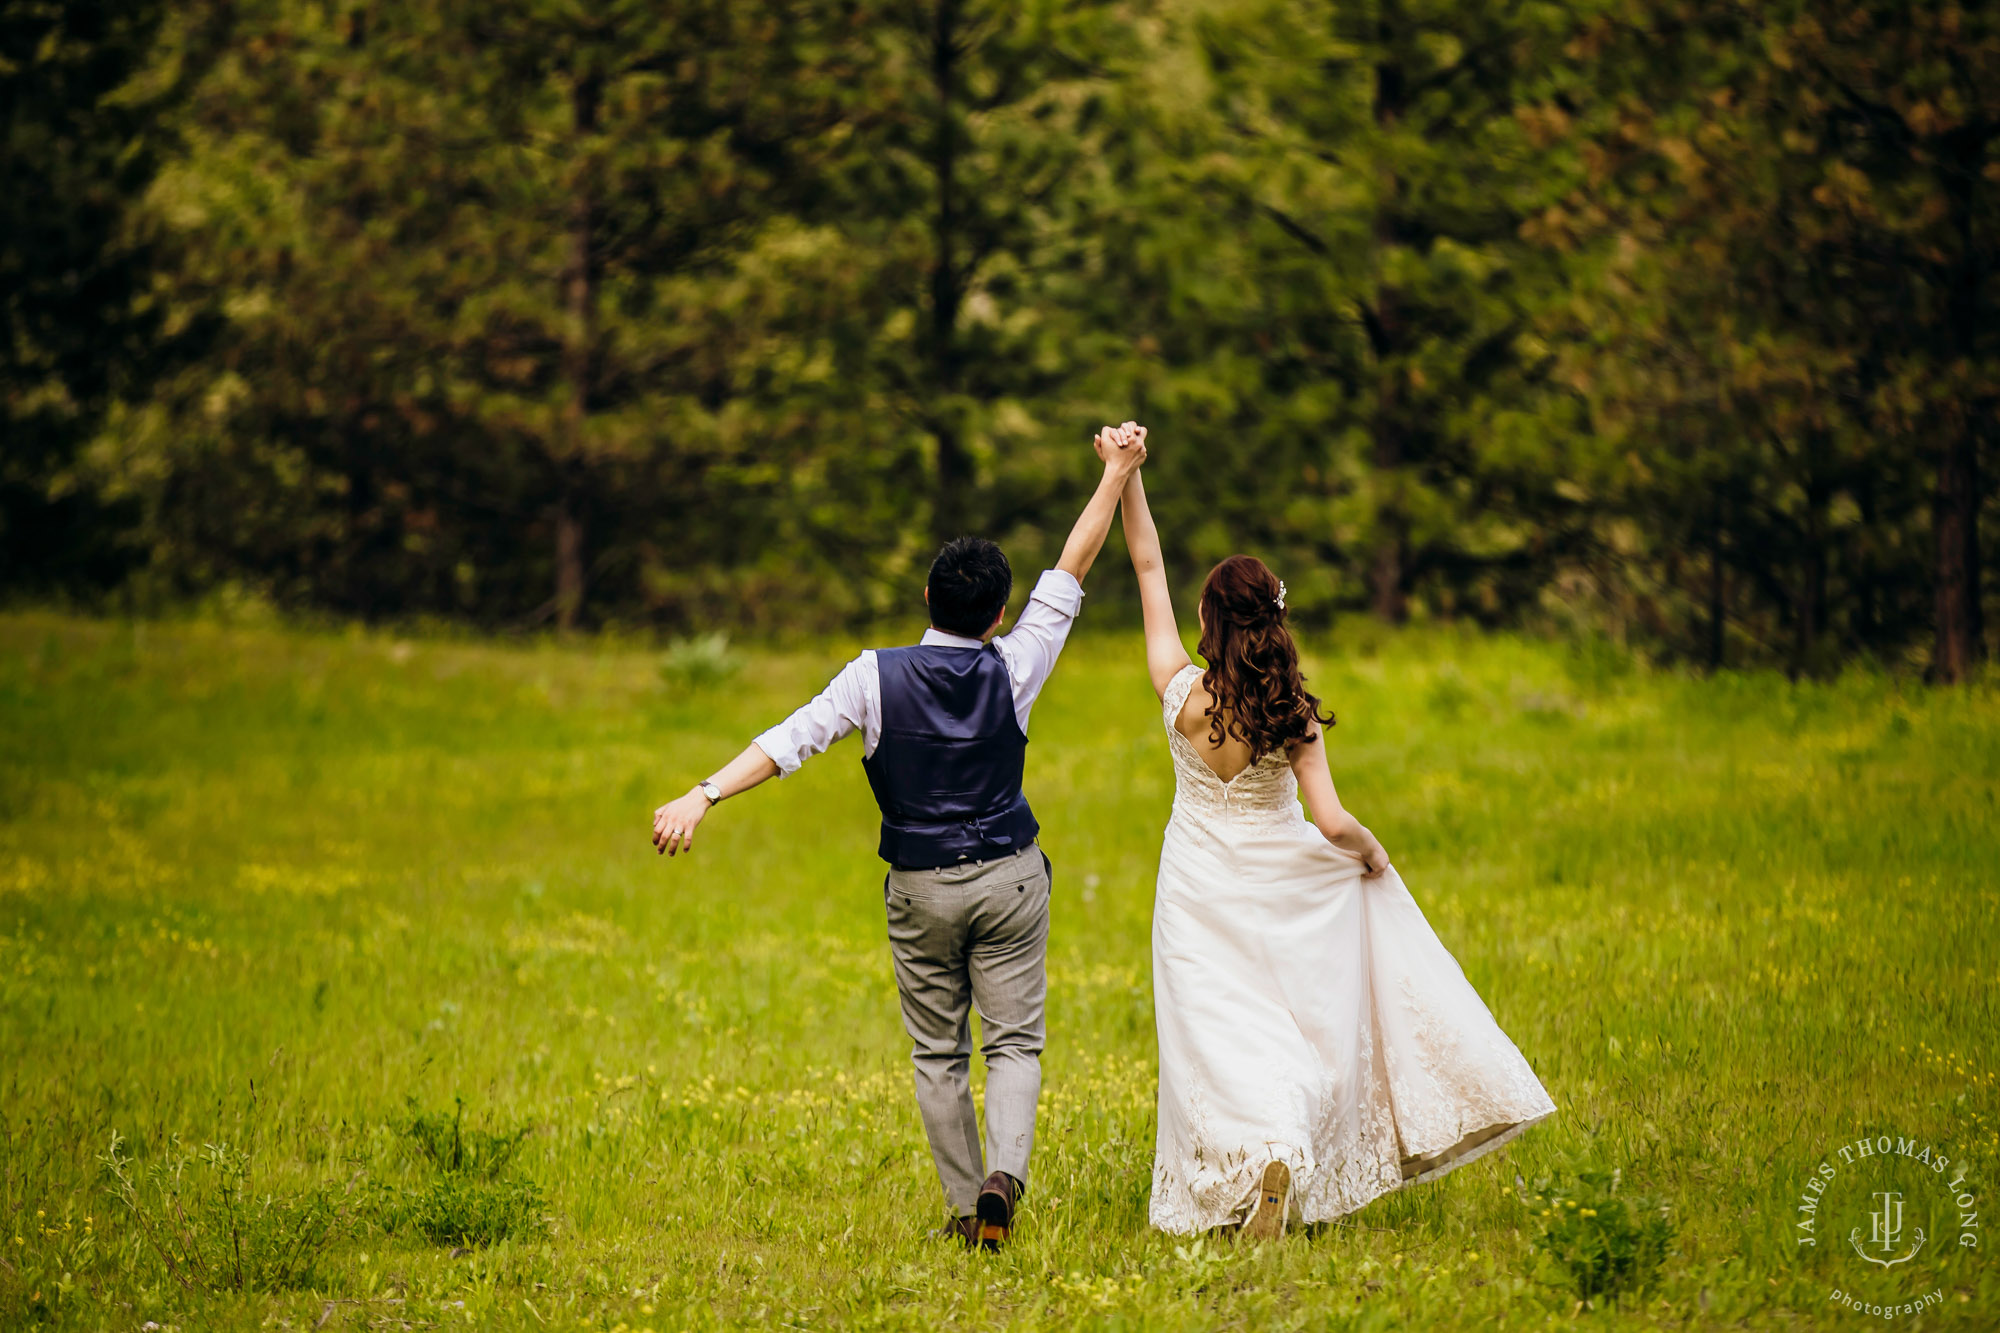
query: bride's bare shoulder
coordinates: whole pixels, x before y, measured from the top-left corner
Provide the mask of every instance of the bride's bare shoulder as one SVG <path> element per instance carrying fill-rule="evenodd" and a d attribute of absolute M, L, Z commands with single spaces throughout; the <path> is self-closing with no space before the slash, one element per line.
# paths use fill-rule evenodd
<path fill-rule="evenodd" d="M 1197 739 L 1209 732 L 1210 720 L 1208 715 L 1213 703 L 1213 697 L 1204 684 L 1200 675 L 1195 675 L 1175 720 L 1175 728 L 1191 739 Z"/>

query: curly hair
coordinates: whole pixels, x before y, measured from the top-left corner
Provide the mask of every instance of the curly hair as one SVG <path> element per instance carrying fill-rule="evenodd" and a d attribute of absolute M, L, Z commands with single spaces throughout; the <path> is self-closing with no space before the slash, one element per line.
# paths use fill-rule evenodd
<path fill-rule="evenodd" d="M 1253 761 L 1311 735 L 1314 723 L 1334 725 L 1333 714 L 1320 712 L 1320 699 L 1305 690 L 1296 645 L 1286 624 L 1280 580 L 1259 559 L 1238 554 L 1224 560 L 1211 571 L 1200 594 L 1202 629 L 1197 651 L 1208 662 L 1202 680 L 1213 701 L 1207 711 L 1210 744 L 1221 745 L 1226 733 L 1248 745 Z"/>

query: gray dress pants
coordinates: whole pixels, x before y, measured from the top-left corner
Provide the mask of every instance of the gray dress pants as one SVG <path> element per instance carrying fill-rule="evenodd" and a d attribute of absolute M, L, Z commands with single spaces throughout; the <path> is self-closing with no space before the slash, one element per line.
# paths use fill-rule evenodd
<path fill-rule="evenodd" d="M 912 1040 L 917 1100 L 947 1201 L 957 1216 L 972 1215 L 984 1176 L 978 1123 L 970 1087 L 970 1007 L 978 1005 L 986 1071 L 986 1169 L 1003 1171 L 1026 1184 L 1034 1134 L 1045 1032 L 1046 960 L 1050 889 L 1048 862 L 1036 845 L 1007 857 L 934 869 L 892 869 L 884 882 L 888 931 L 906 1028 Z"/>

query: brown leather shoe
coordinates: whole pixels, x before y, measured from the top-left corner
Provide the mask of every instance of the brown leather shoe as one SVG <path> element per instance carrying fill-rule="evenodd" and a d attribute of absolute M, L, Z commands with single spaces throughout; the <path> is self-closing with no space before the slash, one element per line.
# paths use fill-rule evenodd
<path fill-rule="evenodd" d="M 968 1250 L 978 1247 L 978 1220 L 974 1215 L 954 1219 L 935 1233 L 940 1240 L 955 1241 Z"/>
<path fill-rule="evenodd" d="M 989 1251 L 998 1251 L 1010 1238 L 1014 1210 L 1022 1192 L 1021 1184 L 1005 1172 L 995 1171 L 984 1182 L 976 1204 L 977 1239 L 980 1246 Z"/>

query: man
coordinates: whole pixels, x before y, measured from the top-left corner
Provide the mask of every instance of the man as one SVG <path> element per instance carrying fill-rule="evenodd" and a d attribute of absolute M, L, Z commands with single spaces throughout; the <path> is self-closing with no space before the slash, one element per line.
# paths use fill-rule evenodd
<path fill-rule="evenodd" d="M 1125 482 L 1146 459 L 1143 436 L 1129 425 L 1102 431 L 1093 443 L 1106 466 L 1096 491 L 1073 528 L 1055 569 L 1043 573 L 1014 631 L 997 639 L 1013 580 L 1005 555 L 989 540 L 959 537 L 938 552 L 925 591 L 932 626 L 916 647 L 865 651 L 841 671 L 824 692 L 767 732 L 715 775 L 655 812 L 653 842 L 666 855 L 691 849 L 693 832 L 714 805 L 804 763 L 854 731 L 862 732 L 864 767 L 882 814 L 880 854 L 887 863 L 885 909 L 904 1022 L 910 1036 L 919 1108 L 953 1220 L 943 1234 L 994 1250 L 1010 1236 L 1015 1207 L 1027 1185 L 1040 1083 L 1039 1056 L 1043 1047 L 1050 865 L 1035 841 L 1039 828 L 1021 789 L 1029 713 L 1054 667 L 1082 601 L 1081 581 L 1103 546 Z M 985 1166 L 969 1080 L 971 1004 L 979 1006 L 987 1074 Z"/>

